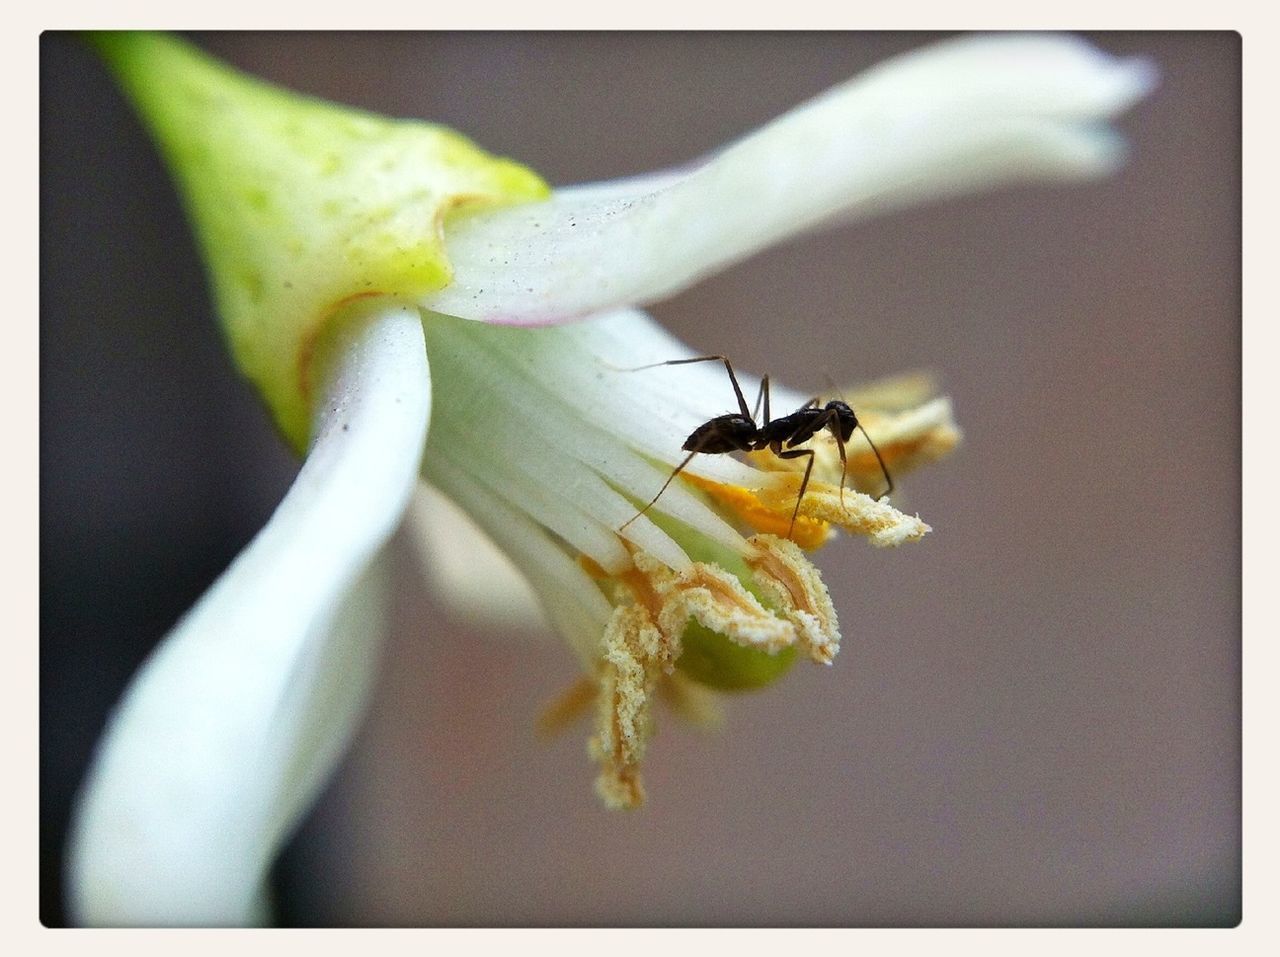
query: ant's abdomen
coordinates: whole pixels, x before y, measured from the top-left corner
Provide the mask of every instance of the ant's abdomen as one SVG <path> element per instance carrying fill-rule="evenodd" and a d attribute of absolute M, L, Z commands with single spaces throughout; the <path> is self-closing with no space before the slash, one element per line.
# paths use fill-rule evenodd
<path fill-rule="evenodd" d="M 720 454 L 729 452 L 750 450 L 757 433 L 756 425 L 752 420 L 739 414 L 730 414 L 715 418 L 701 425 L 690 434 L 683 445 L 684 451 L 708 454 Z"/>

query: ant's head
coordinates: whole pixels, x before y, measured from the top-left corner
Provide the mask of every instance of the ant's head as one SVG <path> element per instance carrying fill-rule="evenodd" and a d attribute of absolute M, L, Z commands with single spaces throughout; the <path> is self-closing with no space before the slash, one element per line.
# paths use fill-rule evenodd
<path fill-rule="evenodd" d="M 853 432 L 859 425 L 856 415 L 848 404 L 840 400 L 832 400 L 827 403 L 824 412 L 834 413 L 839 432 L 842 440 L 847 442 L 851 437 Z"/>

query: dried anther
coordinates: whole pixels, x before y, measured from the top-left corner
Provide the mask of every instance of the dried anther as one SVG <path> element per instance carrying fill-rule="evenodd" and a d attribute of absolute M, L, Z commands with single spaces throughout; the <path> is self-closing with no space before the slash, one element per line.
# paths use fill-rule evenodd
<path fill-rule="evenodd" d="M 696 562 L 675 572 L 644 552 L 631 548 L 633 568 L 613 578 L 617 605 L 606 629 L 597 688 L 597 728 L 588 749 L 601 768 L 595 788 L 608 807 L 635 808 L 645 800 L 640 768 L 652 722 L 651 701 L 661 685 L 684 707 L 708 721 L 716 717 L 674 670 L 686 626 L 692 620 L 740 645 L 772 654 L 797 644 L 814 660 L 828 665 L 840 646 L 835 610 L 819 575 L 794 543 L 767 534 L 750 539 L 751 551 L 747 560 L 756 584 L 778 610 L 770 610 L 734 576 L 714 564 Z M 581 700 L 575 692 L 566 701 Z"/>
<path fill-rule="evenodd" d="M 663 638 L 643 606 L 635 604 L 617 607 L 606 629 L 598 701 L 599 712 L 597 733 L 589 742 L 589 751 L 602 767 L 596 782 L 597 793 L 610 808 L 634 808 L 643 803 L 645 797 L 639 770 L 649 735 L 651 722 L 650 703 L 661 669 Z"/>
<path fill-rule="evenodd" d="M 917 516 L 911 516 L 899 511 L 887 502 L 879 501 L 864 493 L 842 489 L 825 483 L 810 482 L 799 508 L 800 514 L 808 518 L 837 525 L 849 532 L 866 536 L 871 544 L 879 547 L 894 546 L 923 537 L 931 528 Z M 764 505 L 778 511 L 793 506 L 801 479 L 800 475 L 787 475 L 758 494 Z"/>
<path fill-rule="evenodd" d="M 836 613 L 828 591 L 819 573 L 793 542 L 770 535 L 757 535 L 748 540 L 757 551 L 745 560 L 755 574 L 755 581 L 776 605 L 794 628 L 798 644 L 814 662 L 830 665 L 839 648 L 840 637 Z"/>

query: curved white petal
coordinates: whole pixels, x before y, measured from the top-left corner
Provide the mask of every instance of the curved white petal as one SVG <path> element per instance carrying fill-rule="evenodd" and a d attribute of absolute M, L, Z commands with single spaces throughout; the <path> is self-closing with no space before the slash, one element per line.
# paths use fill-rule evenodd
<path fill-rule="evenodd" d="M 421 482 L 408 513 L 409 525 L 422 558 L 423 571 L 437 600 L 459 616 L 468 618 L 473 624 L 511 630 L 545 630 L 548 623 L 535 593 L 507 553 L 498 547 L 469 514 L 429 483 Z"/>
<path fill-rule="evenodd" d="M 598 660 L 600 640 L 611 611 L 609 604 L 587 573 L 538 521 L 512 501 L 479 485 L 447 459 L 441 457 L 432 464 L 432 480 L 470 514 L 498 546 L 506 552 L 526 577 L 547 619 L 577 654 L 584 669 L 590 670 Z"/>
<path fill-rule="evenodd" d="M 617 306 L 654 301 L 782 240 L 813 227 L 960 192 L 1023 179 L 1076 179 L 1110 172 L 1122 157 L 1122 142 L 1101 125 L 1150 91 L 1155 72 L 1147 61 L 1117 59 L 1065 35 L 963 36 L 890 60 L 802 106 L 690 169 L 559 191 L 549 201 L 459 217 L 448 226 L 448 247 L 455 281 L 423 303 L 428 308 L 460 317 L 512 324 L 556 322 Z"/>
<path fill-rule="evenodd" d="M 689 561 L 682 548 L 646 516 L 626 526 L 641 504 L 656 494 L 684 454 L 680 447 L 692 428 L 714 413 L 730 409 L 735 401 L 724 368 L 705 365 L 627 372 L 621 366 L 688 356 L 690 351 L 639 310 L 618 310 L 580 323 L 533 329 L 470 322 L 443 315 L 428 316 L 426 332 L 436 388 L 436 414 L 423 471 L 426 478 L 469 511 L 493 535 L 482 513 L 465 502 L 463 485 L 508 504 L 607 571 L 618 571 L 631 563 L 618 538 L 623 537 L 672 568 L 683 568 Z M 724 547 L 740 551 L 748 548 L 740 535 L 682 483 L 671 483 L 651 514 L 674 517 Z M 688 472 L 753 488 L 768 482 L 771 477 L 726 456 L 697 456 Z M 743 387 L 754 389 L 757 381 L 743 376 Z"/>
<path fill-rule="evenodd" d="M 430 411 L 430 385 L 419 312 L 397 305 L 371 316 L 339 354 L 325 400 L 316 415 L 316 439 L 294 484 L 267 525 L 146 661 L 112 716 L 79 800 L 69 854 L 69 895 L 74 919 L 88 925 L 235 925 L 264 918 L 260 889 L 274 854 L 330 772 L 352 731 L 372 674 L 381 629 L 377 574 L 365 570 L 396 526 L 415 484 Z"/>

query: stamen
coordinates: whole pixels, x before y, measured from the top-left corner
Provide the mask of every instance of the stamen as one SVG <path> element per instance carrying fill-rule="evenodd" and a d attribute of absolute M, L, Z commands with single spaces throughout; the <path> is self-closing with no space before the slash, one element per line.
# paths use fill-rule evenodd
<path fill-rule="evenodd" d="M 942 458 L 955 449 L 963 435 L 953 421 L 951 403 L 948 398 L 942 397 L 909 410 L 895 414 L 874 414 L 867 416 L 864 425 L 869 422 L 882 454 L 896 475 L 907 472 Z M 874 466 L 861 457 L 864 469 L 870 471 Z"/>
<path fill-rule="evenodd" d="M 706 492 L 748 526 L 762 533 L 785 536 L 790 524 L 795 500 L 784 514 L 761 500 L 760 493 L 740 486 L 724 484 L 686 473 L 686 480 Z M 804 549 L 811 551 L 820 547 L 828 541 L 832 533 L 829 523 L 808 517 L 802 511 L 795 519 L 790 538 Z M 756 454 L 778 460 L 768 451 Z"/>
<path fill-rule="evenodd" d="M 594 678 L 584 675 L 547 705 L 537 720 L 537 730 L 540 736 L 548 738 L 556 736 L 589 712 L 598 697 L 598 685 Z"/>
<path fill-rule="evenodd" d="M 800 647 L 816 662 L 829 665 L 839 650 L 840 636 L 836 612 L 829 593 L 816 567 L 806 559 L 799 547 L 793 542 L 770 535 L 758 535 L 748 539 L 758 552 L 745 560 L 755 574 L 755 581 L 794 626 Z"/>
<path fill-rule="evenodd" d="M 681 634 L 690 617 L 712 631 L 722 634 L 738 644 L 768 652 L 776 652 L 795 643 L 796 635 L 789 623 L 777 617 L 748 592 L 737 578 L 715 565 L 696 563 L 677 575 L 662 575 L 653 560 L 642 552 L 633 556 L 638 568 L 653 574 L 662 603 L 660 622 L 665 634 Z"/>
<path fill-rule="evenodd" d="M 800 597 L 782 601 L 787 617 L 779 617 L 759 602 L 736 577 L 712 563 L 696 562 L 677 572 L 643 551 L 630 549 L 634 567 L 604 580 L 613 583 L 617 605 L 606 629 L 599 681 L 597 732 L 589 743 L 589 753 L 602 765 L 595 787 L 608 807 L 635 808 L 645 799 L 639 768 L 649 734 L 651 699 L 661 680 L 676 680 L 674 666 L 682 650 L 681 639 L 690 619 L 742 646 L 774 654 L 801 641 L 814 650 L 829 640 L 818 620 L 824 606 L 810 583 L 794 584 L 805 576 L 791 571 L 799 549 L 773 560 L 767 556 L 780 549 L 768 542 L 761 560 L 772 580 L 790 582 Z M 685 704 L 693 701 L 685 688 Z M 821 652 L 810 651 L 820 661 Z"/>
<path fill-rule="evenodd" d="M 811 482 L 800 505 L 800 515 L 835 524 L 849 532 L 866 536 L 872 545 L 879 547 L 896 546 L 908 541 L 918 540 L 932 529 L 917 516 L 910 516 L 861 492 L 849 491 L 843 497 L 833 485 Z M 772 487 L 759 491 L 760 500 L 765 506 L 780 510 L 794 507 L 801 476 L 788 474 Z"/>
<path fill-rule="evenodd" d="M 923 404 L 938 394 L 938 383 L 932 374 L 920 370 L 886 376 L 875 380 L 839 389 L 839 394 L 857 411 L 860 418 L 871 413 L 902 412 Z"/>
<path fill-rule="evenodd" d="M 833 524 L 853 533 L 867 536 L 872 544 L 881 548 L 919 539 L 932 529 L 927 524 L 863 493 L 851 490 L 843 494 L 837 485 L 811 480 L 796 512 L 801 473 L 782 473 L 767 487 L 754 491 L 737 486 L 723 485 L 691 476 L 689 480 L 697 484 L 760 533 L 785 538 L 793 512 L 797 514 L 789 539 L 806 550 L 814 550 L 826 542 Z"/>
<path fill-rule="evenodd" d="M 588 751 L 602 766 L 596 781 L 596 791 L 609 808 L 626 809 L 639 807 L 646 798 L 639 770 L 651 728 L 650 698 L 659 673 L 659 663 L 664 656 L 663 639 L 644 608 L 638 605 L 622 605 L 615 609 L 604 636 L 604 655 L 601 669 L 597 733 L 588 743 Z"/>

